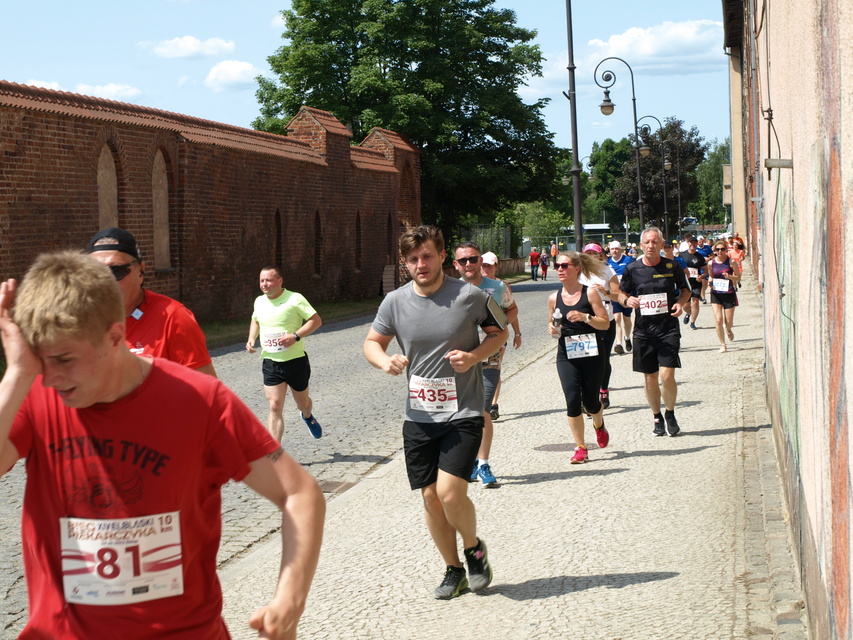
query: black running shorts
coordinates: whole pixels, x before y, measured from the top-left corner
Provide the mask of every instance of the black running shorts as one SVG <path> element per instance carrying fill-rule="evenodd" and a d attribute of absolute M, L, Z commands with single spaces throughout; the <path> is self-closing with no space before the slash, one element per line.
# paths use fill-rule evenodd
<path fill-rule="evenodd" d="M 677 329 L 664 334 L 647 334 L 634 331 L 633 371 L 649 374 L 658 372 L 660 367 L 681 368 L 679 355 L 680 347 L 680 333 Z"/>
<path fill-rule="evenodd" d="M 422 489 L 436 482 L 439 469 L 449 474 L 468 480 L 473 470 L 482 437 L 484 418 L 480 416 L 473 418 L 465 418 L 442 423 L 428 423 L 405 421 L 403 427 L 404 450 L 409 481 L 411 489 Z"/>
<path fill-rule="evenodd" d="M 283 362 L 267 359 L 263 359 L 262 369 L 264 385 L 270 387 L 285 384 L 295 391 L 300 392 L 308 388 L 311 372 L 309 360 L 307 355 Z"/>

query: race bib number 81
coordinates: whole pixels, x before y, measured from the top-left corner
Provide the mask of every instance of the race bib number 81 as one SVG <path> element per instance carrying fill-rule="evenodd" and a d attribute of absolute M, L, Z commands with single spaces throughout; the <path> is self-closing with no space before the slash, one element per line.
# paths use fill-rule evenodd
<path fill-rule="evenodd" d="M 66 602 L 104 606 L 131 604 L 181 595 L 183 590 L 182 554 L 179 511 L 155 515 L 124 519 L 99 520 L 75 518 L 60 518 L 63 587 Z"/>

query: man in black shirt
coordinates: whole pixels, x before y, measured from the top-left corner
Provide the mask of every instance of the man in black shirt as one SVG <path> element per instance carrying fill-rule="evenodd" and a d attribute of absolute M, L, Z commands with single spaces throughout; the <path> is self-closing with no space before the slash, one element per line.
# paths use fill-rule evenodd
<path fill-rule="evenodd" d="M 680 430 L 674 412 L 677 395 L 675 368 L 680 368 L 680 329 L 678 321 L 691 294 L 684 271 L 672 260 L 662 259 L 663 235 L 659 229 L 651 227 L 644 231 L 641 237 L 642 258 L 628 265 L 625 270 L 620 285 L 619 304 L 639 310 L 635 321 L 634 336 L 633 369 L 644 374 L 645 392 L 649 406 L 654 414 L 654 436 L 676 436 Z M 666 408 L 665 417 L 660 414 L 661 398 Z"/>
<path fill-rule="evenodd" d="M 687 241 L 687 251 L 680 254 L 680 256 L 685 263 L 688 282 L 691 292 L 691 297 L 688 304 L 688 308 L 685 313 L 684 324 L 690 323 L 690 328 L 694 330 L 697 328 L 695 324 L 699 312 L 701 295 L 702 284 L 706 279 L 706 260 L 697 250 L 698 242 L 692 235 Z"/>

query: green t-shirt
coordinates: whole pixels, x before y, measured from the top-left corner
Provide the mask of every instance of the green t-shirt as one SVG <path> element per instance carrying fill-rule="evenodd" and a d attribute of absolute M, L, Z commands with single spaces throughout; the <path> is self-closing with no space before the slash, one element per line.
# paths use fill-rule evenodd
<path fill-rule="evenodd" d="M 278 297 L 272 300 L 265 295 L 258 296 L 254 303 L 252 319 L 260 325 L 260 336 L 262 351 L 262 357 L 280 362 L 284 362 L 301 357 L 305 354 L 303 339 L 288 348 L 277 344 L 278 339 L 286 334 L 293 334 L 311 317 L 317 312 L 301 294 L 286 290 Z"/>

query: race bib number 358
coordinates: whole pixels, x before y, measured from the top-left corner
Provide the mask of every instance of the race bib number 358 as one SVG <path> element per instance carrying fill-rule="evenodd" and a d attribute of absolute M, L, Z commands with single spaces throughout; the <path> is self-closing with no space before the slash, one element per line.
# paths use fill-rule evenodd
<path fill-rule="evenodd" d="M 104 606 L 130 604 L 181 595 L 183 590 L 182 554 L 179 511 L 155 515 L 124 519 L 99 520 L 75 518 L 60 518 L 62 553 L 62 574 L 66 602 Z"/>
<path fill-rule="evenodd" d="M 425 378 L 412 375 L 409 384 L 409 398 L 412 409 L 430 412 L 456 412 L 458 407 L 456 381 L 454 377 L 442 378 Z"/>

